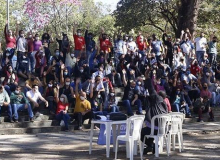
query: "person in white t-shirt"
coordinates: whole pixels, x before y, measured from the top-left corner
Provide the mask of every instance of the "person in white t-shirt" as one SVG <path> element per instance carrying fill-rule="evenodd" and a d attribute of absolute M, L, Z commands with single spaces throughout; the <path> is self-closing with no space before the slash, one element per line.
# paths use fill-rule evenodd
<path fill-rule="evenodd" d="M 202 31 L 200 34 L 200 37 L 198 37 L 195 39 L 196 49 L 196 56 L 199 63 L 200 65 L 203 60 L 204 55 L 206 51 L 207 40 L 204 36 L 204 34 Z"/>
<path fill-rule="evenodd" d="M 41 94 L 38 90 L 38 86 L 37 85 L 33 85 L 32 88 L 32 90 L 31 90 L 26 93 L 27 98 L 28 98 L 31 104 L 32 108 L 36 110 L 36 112 L 35 116 L 43 115 L 39 112 L 39 106 L 40 106 L 38 101 L 39 99 L 44 102 L 45 102 L 45 106 L 48 107 L 48 101 L 47 101 L 43 98 Z"/>

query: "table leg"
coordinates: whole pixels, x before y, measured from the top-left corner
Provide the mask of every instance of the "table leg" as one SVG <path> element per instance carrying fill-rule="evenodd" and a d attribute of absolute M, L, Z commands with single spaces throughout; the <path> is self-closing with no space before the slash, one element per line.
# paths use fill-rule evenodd
<path fill-rule="evenodd" d="M 112 125 L 113 137 L 113 152 L 115 152 L 116 142 L 117 137 L 118 133 L 119 128 L 118 127 L 118 130 L 116 130 L 116 124 L 114 124 Z M 119 127 L 119 124 L 118 126 Z"/>
<path fill-rule="evenodd" d="M 111 131 L 111 124 L 107 123 L 105 124 L 106 130 L 106 157 L 109 158 L 110 152 L 110 145 Z"/>
<path fill-rule="evenodd" d="M 91 154 L 92 148 L 92 143 L 93 137 L 94 127 L 94 123 L 91 123 L 91 127 L 90 136 L 90 143 L 89 150 L 89 154 Z"/>

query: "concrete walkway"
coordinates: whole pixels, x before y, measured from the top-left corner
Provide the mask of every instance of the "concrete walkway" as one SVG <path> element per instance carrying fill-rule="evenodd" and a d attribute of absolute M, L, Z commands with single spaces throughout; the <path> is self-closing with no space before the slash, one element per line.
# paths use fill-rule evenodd
<path fill-rule="evenodd" d="M 47 134 L 43 133 L 35 135 L 8 135 L 0 136 L 0 159 L 3 160 L 7 159 L 26 160 L 35 160 L 37 159 L 46 160 L 107 160 L 106 155 L 105 146 L 97 145 L 97 140 L 99 131 L 96 131 L 93 143 L 93 150 L 91 155 L 88 154 L 89 142 L 89 130 L 85 131 L 66 132 L 54 133 L 49 133 Z M 172 151 L 170 157 L 167 157 L 165 152 L 160 154 L 160 158 L 155 158 L 154 155 L 144 155 L 144 159 L 160 159 L 164 160 L 166 159 L 177 160 L 186 159 L 207 160 L 220 159 L 220 132 L 216 131 L 216 129 L 219 129 L 219 123 L 199 123 L 195 124 L 184 125 L 184 127 L 190 128 L 184 130 L 186 134 L 184 136 L 184 146 L 185 150 L 181 153 L 178 152 L 178 148 L 176 148 L 176 151 Z M 125 154 L 125 146 L 121 145 L 119 150 L 118 159 L 126 159 Z M 111 148 L 111 154 L 109 160 L 114 159 L 114 154 Z M 200 132 L 207 128 L 209 132 Z M 139 160 L 139 156 L 136 156 L 133 158 Z"/>

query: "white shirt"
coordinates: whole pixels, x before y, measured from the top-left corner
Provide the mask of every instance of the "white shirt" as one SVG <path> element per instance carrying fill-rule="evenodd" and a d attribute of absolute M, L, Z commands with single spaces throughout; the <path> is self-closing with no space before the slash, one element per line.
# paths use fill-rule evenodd
<path fill-rule="evenodd" d="M 195 40 L 196 46 L 196 51 L 206 51 L 206 46 L 204 46 L 208 43 L 207 42 L 206 38 L 202 37 L 201 39 L 201 37 L 197 37 Z"/>
<path fill-rule="evenodd" d="M 38 91 L 34 92 L 31 90 L 27 92 L 26 95 L 29 99 L 30 97 L 34 102 L 38 102 L 36 101 L 41 97 L 42 97 L 40 92 Z"/>
<path fill-rule="evenodd" d="M 25 52 L 26 50 L 27 44 L 27 40 L 23 37 L 18 37 L 17 40 L 17 51 Z"/>
<path fill-rule="evenodd" d="M 132 42 L 128 42 L 127 47 L 130 51 L 135 51 L 135 50 L 137 47 L 136 43 L 133 41 Z"/>
<path fill-rule="evenodd" d="M 183 53 L 189 54 L 191 50 L 191 46 L 189 42 L 184 42 L 181 46 L 181 47 L 183 51 Z"/>

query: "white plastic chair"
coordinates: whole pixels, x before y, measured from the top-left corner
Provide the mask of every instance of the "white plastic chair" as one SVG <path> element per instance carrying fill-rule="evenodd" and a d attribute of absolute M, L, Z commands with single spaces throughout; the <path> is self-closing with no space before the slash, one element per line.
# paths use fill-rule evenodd
<path fill-rule="evenodd" d="M 178 137 L 179 151 L 180 153 L 183 149 L 184 151 L 183 143 L 183 139 L 182 126 L 185 115 L 186 114 L 175 112 L 171 112 L 173 113 L 169 113 L 170 117 L 170 129 L 168 135 L 168 142 L 169 152 L 170 154 L 171 138 L 172 135 L 172 146 L 173 150 L 175 150 L 175 146 L 176 134 Z"/>
<path fill-rule="evenodd" d="M 142 143 L 140 139 L 141 131 L 143 123 L 145 116 L 131 116 L 127 121 L 126 126 L 126 133 L 125 135 L 121 135 L 117 137 L 116 144 L 115 155 L 115 159 L 117 159 L 118 143 L 119 139 L 121 141 L 125 141 L 129 143 L 129 146 L 126 146 L 129 148 L 130 160 L 133 160 L 133 156 L 134 152 L 133 150 L 134 146 L 134 142 L 137 141 L 139 144 L 140 154 L 141 160 L 143 159 L 142 154 L 143 149 L 142 148 Z"/>
<path fill-rule="evenodd" d="M 144 139 L 144 143 L 143 141 L 144 145 L 145 143 L 146 138 L 154 138 L 155 142 L 155 156 L 158 157 L 159 157 L 159 146 L 162 150 L 163 146 L 163 140 L 165 139 L 166 142 L 167 154 L 169 156 L 167 138 L 169 124 L 170 118 L 171 117 L 167 114 L 159 114 L 161 115 L 157 115 L 152 118 L 151 123 L 151 134 L 149 135 L 145 135 Z M 154 135 L 155 125 L 155 121 L 159 122 L 158 123 L 158 131 L 157 135 Z"/>

